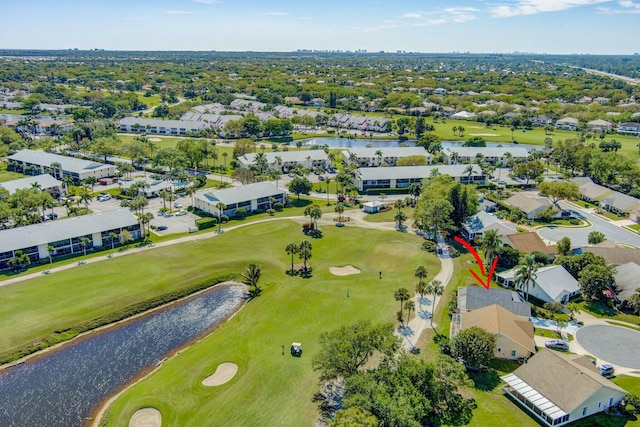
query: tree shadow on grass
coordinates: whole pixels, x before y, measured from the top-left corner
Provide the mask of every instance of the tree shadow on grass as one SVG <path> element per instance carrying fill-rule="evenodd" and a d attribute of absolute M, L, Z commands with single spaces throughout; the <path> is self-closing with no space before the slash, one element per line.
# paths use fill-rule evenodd
<path fill-rule="evenodd" d="M 479 390 L 484 391 L 491 391 L 500 385 L 501 381 L 499 377 L 497 372 L 493 369 L 489 369 L 485 371 L 469 372 L 469 376 L 474 383 L 474 387 Z"/>
<path fill-rule="evenodd" d="M 295 199 L 291 201 L 291 206 L 294 207 L 298 208 L 305 207 L 313 203 L 313 201 L 312 200 L 304 199 Z"/>

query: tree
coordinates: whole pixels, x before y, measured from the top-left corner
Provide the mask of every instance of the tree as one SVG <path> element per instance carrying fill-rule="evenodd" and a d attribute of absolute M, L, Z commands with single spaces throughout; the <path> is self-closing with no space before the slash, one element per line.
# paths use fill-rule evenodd
<path fill-rule="evenodd" d="M 83 203 L 85 204 L 85 208 L 88 212 L 88 205 L 93 199 L 93 197 L 89 189 L 83 186 L 80 191 L 79 197 L 78 201 Z"/>
<path fill-rule="evenodd" d="M 407 217 L 406 213 L 402 211 L 398 210 L 394 216 L 394 221 L 396 222 L 397 226 L 398 229 L 402 229 L 403 225 L 403 222 L 406 221 Z"/>
<path fill-rule="evenodd" d="M 526 185 L 528 185 L 531 180 L 535 180 L 539 177 L 543 175 L 544 171 L 544 165 L 538 161 L 532 161 L 530 162 L 524 162 L 516 164 L 513 170 L 514 175 L 520 177 L 524 177 L 526 180 Z"/>
<path fill-rule="evenodd" d="M 454 357 L 459 360 L 463 361 L 466 366 L 479 368 L 488 366 L 490 362 L 494 357 L 496 349 L 496 339 L 495 335 L 477 326 L 472 327 L 461 331 L 451 340 L 451 346 Z"/>
<path fill-rule="evenodd" d="M 422 185 L 417 183 L 413 183 L 409 185 L 408 189 L 408 193 L 412 196 L 414 201 L 414 205 L 415 205 L 422 192 Z"/>
<path fill-rule="evenodd" d="M 311 204 L 305 208 L 304 213 L 305 216 L 309 216 L 312 221 L 314 225 L 314 230 L 318 230 L 318 227 L 317 222 L 322 216 L 322 210 L 319 205 L 315 204 Z"/>
<path fill-rule="evenodd" d="M 82 237 L 81 240 L 80 244 L 82 247 L 84 253 L 84 257 L 86 260 L 86 258 L 87 252 L 86 254 L 87 247 L 92 241 L 91 239 L 86 237 Z"/>
<path fill-rule="evenodd" d="M 133 237 L 131 233 L 127 229 L 122 229 L 119 235 L 119 238 L 121 245 L 126 245 L 130 242 L 133 241 Z"/>
<path fill-rule="evenodd" d="M 262 274 L 261 266 L 255 263 L 250 263 L 247 267 L 245 271 L 242 275 L 243 279 L 243 283 L 253 288 L 251 291 L 252 295 L 256 295 L 260 293 L 261 289 L 258 284 Z"/>
<path fill-rule="evenodd" d="M 222 221 L 222 217 L 223 213 L 226 208 L 226 205 L 222 202 L 218 202 L 215 207 L 216 207 L 218 214 L 218 234 L 220 234 Z"/>
<path fill-rule="evenodd" d="M 427 292 L 432 295 L 432 308 L 430 318 L 430 324 L 433 329 L 433 318 L 435 307 L 435 301 L 437 297 L 441 296 L 444 292 L 444 286 L 439 280 L 434 280 L 429 284 L 427 288 Z"/>
<path fill-rule="evenodd" d="M 308 179 L 304 177 L 294 177 L 288 185 L 288 188 L 291 193 L 295 194 L 299 200 L 301 194 L 309 195 L 313 187 L 312 183 Z"/>
<path fill-rule="evenodd" d="M 306 240 L 305 240 L 303 241 L 302 241 L 299 247 L 298 252 L 299 257 L 303 260 L 304 266 L 304 273 L 306 274 L 308 270 L 307 263 L 308 260 L 311 259 L 312 255 L 312 246 L 310 242 Z"/>
<path fill-rule="evenodd" d="M 31 260 L 28 254 L 25 253 L 21 250 L 16 250 L 13 257 L 7 260 L 7 266 L 11 268 L 12 270 L 17 271 L 21 270 L 27 266 L 31 264 Z"/>
<path fill-rule="evenodd" d="M 572 200 L 577 199 L 579 193 L 577 184 L 572 182 L 548 182 L 544 181 L 539 183 L 537 187 L 540 193 L 548 197 L 554 205 L 558 205 L 559 200 Z"/>
<path fill-rule="evenodd" d="M 425 131 L 426 130 L 424 118 L 420 116 L 416 119 L 415 126 L 415 130 L 416 138 L 420 138 Z"/>
<path fill-rule="evenodd" d="M 578 276 L 583 297 L 587 300 L 605 300 L 605 291 L 611 289 L 615 284 L 615 280 L 613 272 L 613 267 L 608 265 L 598 265 L 590 264 L 581 270 Z"/>
<path fill-rule="evenodd" d="M 379 423 L 377 417 L 357 406 L 353 406 L 346 409 L 339 409 L 332 418 L 328 420 L 328 427 L 378 427 Z"/>
<path fill-rule="evenodd" d="M 413 300 L 409 300 L 405 302 L 404 307 L 407 311 L 407 324 L 409 323 L 410 319 L 411 311 L 415 311 L 415 304 Z"/>
<path fill-rule="evenodd" d="M 580 314 L 581 312 L 577 303 L 573 302 L 568 302 L 565 307 L 565 309 L 569 314 L 571 320 L 573 320 L 575 315 Z"/>
<path fill-rule="evenodd" d="M 634 314 L 639 315 L 640 313 L 640 288 L 638 288 L 633 295 L 629 298 L 628 303 Z"/>
<path fill-rule="evenodd" d="M 588 244 L 593 245 L 595 245 L 602 242 L 606 239 L 606 237 L 603 232 L 597 231 L 591 231 L 588 235 Z"/>
<path fill-rule="evenodd" d="M 252 170 L 243 168 L 238 168 L 233 171 L 232 176 L 233 179 L 238 181 L 244 185 L 251 183 L 256 182 L 255 174 Z"/>
<path fill-rule="evenodd" d="M 52 257 L 54 253 L 56 250 L 54 246 L 48 245 L 47 248 L 48 255 L 50 262 L 50 266 L 52 263 Z"/>
<path fill-rule="evenodd" d="M 393 334 L 393 323 L 373 325 L 368 321 L 361 321 L 330 332 L 323 332 L 319 338 L 319 350 L 312 359 L 313 369 L 320 372 L 320 379 L 324 381 L 341 378 L 346 378 L 358 373 L 359 369 L 367 363 L 369 359 L 374 353 L 379 352 L 390 358 L 399 348 L 401 340 Z"/>
<path fill-rule="evenodd" d="M 422 301 L 425 295 L 429 294 L 429 285 L 425 282 L 421 280 L 417 283 L 415 290 L 415 292 L 419 294 L 420 296 L 420 306 L 422 306 Z"/>
<path fill-rule="evenodd" d="M 502 245 L 502 241 L 500 236 L 496 230 L 490 229 L 485 232 L 478 240 L 477 242 L 485 254 L 486 265 L 489 269 L 493 262 L 493 260 L 497 251 Z"/>
<path fill-rule="evenodd" d="M 400 313 L 399 311 L 400 317 L 400 321 L 403 322 L 403 303 L 410 298 L 410 294 L 408 289 L 407 289 L 403 287 L 398 289 L 394 292 L 394 296 L 395 300 L 400 302 Z"/>
<path fill-rule="evenodd" d="M 559 255 L 562 256 L 569 256 L 571 252 L 571 241 L 569 237 L 566 236 L 564 237 L 558 241 L 556 247 Z"/>
<path fill-rule="evenodd" d="M 294 255 L 298 253 L 299 251 L 299 247 L 297 244 L 293 243 L 289 243 L 286 247 L 286 252 L 291 255 L 291 272 L 293 275 L 294 271 Z"/>
<path fill-rule="evenodd" d="M 429 199 L 421 198 L 418 203 L 414 213 L 414 222 L 421 230 L 431 232 L 434 238 L 441 232 L 446 237 L 453 228 L 453 221 L 452 219 L 453 207 L 449 201 L 444 199 Z"/>
<path fill-rule="evenodd" d="M 111 231 L 110 233 L 109 231 L 109 238 L 111 239 L 111 243 L 112 251 L 111 251 L 113 254 L 114 250 L 115 242 L 118 237 L 118 236 L 115 232 Z"/>
<path fill-rule="evenodd" d="M 340 202 L 338 202 L 334 208 L 334 210 L 338 215 L 338 220 L 340 221 L 342 218 L 342 214 L 344 211 L 344 204 Z"/>
<path fill-rule="evenodd" d="M 535 255 L 525 255 L 521 260 L 521 264 L 515 274 L 515 286 L 518 287 L 525 292 L 525 298 L 528 302 L 529 289 L 530 285 L 536 286 L 537 273 L 536 272 L 540 265 L 536 261 Z"/>

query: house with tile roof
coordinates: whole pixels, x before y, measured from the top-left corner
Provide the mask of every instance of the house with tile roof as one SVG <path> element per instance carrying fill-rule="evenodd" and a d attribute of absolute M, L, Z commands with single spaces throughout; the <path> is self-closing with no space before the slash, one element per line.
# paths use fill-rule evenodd
<path fill-rule="evenodd" d="M 504 245 L 507 245 L 520 251 L 520 252 L 529 253 L 538 252 L 548 254 L 556 254 L 558 249 L 554 246 L 549 246 L 544 241 L 536 232 L 525 232 L 523 233 L 517 233 L 504 236 L 502 240 Z"/>
<path fill-rule="evenodd" d="M 501 377 L 505 384 L 502 389 L 516 401 L 522 408 L 547 426 L 561 426 L 603 411 L 620 403 L 627 392 L 619 386 L 602 376 L 587 356 L 571 354 L 564 354 L 542 347 L 532 358 L 513 372 Z"/>
<path fill-rule="evenodd" d="M 517 360 L 523 358 L 529 358 L 536 350 L 534 340 L 534 328 L 531 322 L 515 314 L 498 304 L 494 304 L 475 310 L 457 314 L 452 317 L 451 334 L 452 340 L 459 332 L 472 327 L 480 327 L 496 336 L 496 343 L 495 358 Z"/>
<path fill-rule="evenodd" d="M 503 201 L 507 205 L 516 208 L 522 211 L 528 220 L 534 220 L 536 216 L 545 211 L 549 208 L 553 208 L 553 205 L 550 200 L 546 197 L 537 196 L 530 193 L 517 193 Z"/>

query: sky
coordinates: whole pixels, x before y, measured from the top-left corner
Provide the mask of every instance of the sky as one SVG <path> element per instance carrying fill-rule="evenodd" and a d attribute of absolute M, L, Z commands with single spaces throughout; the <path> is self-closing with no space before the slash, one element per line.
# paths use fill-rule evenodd
<path fill-rule="evenodd" d="M 640 51 L 640 0 L 248 0 L 5 0 L 2 9 L 3 18 L 0 27 L 0 48 L 27 49 L 188 50 L 211 51 L 294 51 L 299 49 L 369 51 L 446 52 L 496 53 L 527 52 L 557 54 L 632 54 Z"/>

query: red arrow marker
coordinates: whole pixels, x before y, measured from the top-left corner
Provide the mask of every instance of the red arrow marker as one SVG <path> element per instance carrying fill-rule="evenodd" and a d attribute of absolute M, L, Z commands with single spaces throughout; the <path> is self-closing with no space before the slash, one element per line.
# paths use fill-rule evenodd
<path fill-rule="evenodd" d="M 485 272 L 484 266 L 482 260 L 480 256 L 477 252 L 470 244 L 459 237 L 455 236 L 454 239 L 455 241 L 465 247 L 475 258 L 480 269 L 481 274 L 482 278 L 474 271 L 471 269 L 469 270 L 472 276 L 483 286 L 488 290 L 490 286 L 491 280 L 495 270 L 497 264 L 498 258 L 495 258 L 489 271 L 486 283 L 483 279 Z"/>

